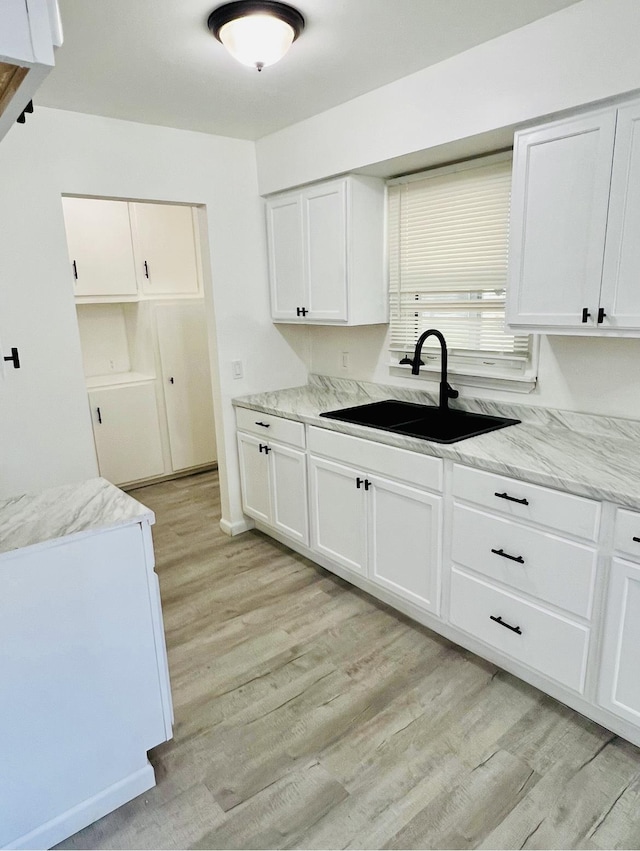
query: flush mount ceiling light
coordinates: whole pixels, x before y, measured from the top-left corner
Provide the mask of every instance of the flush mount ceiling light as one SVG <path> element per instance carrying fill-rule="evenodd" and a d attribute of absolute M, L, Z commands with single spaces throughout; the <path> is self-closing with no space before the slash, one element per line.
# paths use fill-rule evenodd
<path fill-rule="evenodd" d="M 302 14 L 289 5 L 273 0 L 239 0 L 217 7 L 208 17 L 208 26 L 213 34 L 239 62 L 261 71 L 263 67 L 273 64 L 283 57 L 292 43 L 301 33 L 305 24 Z"/>

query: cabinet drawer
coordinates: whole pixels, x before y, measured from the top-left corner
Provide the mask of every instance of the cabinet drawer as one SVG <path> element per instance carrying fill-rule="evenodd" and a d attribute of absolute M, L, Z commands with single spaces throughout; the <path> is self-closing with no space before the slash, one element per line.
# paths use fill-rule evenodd
<path fill-rule="evenodd" d="M 519 519 L 523 519 L 590 540 L 597 540 L 601 504 L 592 500 L 456 464 L 454 468 L 453 491 L 455 497 L 478 504 Z"/>
<path fill-rule="evenodd" d="M 311 452 L 333 459 L 347 463 L 366 472 L 374 472 L 418 485 L 425 488 L 438 491 L 442 491 L 443 463 L 441 459 L 354 437 L 318 427 L 310 427 L 309 432 L 309 448 Z"/>
<path fill-rule="evenodd" d="M 454 512 L 452 558 L 455 563 L 472 569 L 512 587 L 585 618 L 589 618 L 591 613 L 597 554 L 594 548 L 573 542 L 455 503 Z"/>
<path fill-rule="evenodd" d="M 261 412 L 237 406 L 236 411 L 237 428 L 266 439 L 271 439 L 286 443 L 299 448 L 305 448 L 305 437 L 304 424 L 293 420 L 266 414 Z"/>
<path fill-rule="evenodd" d="M 614 532 L 614 548 L 619 551 L 629 555 L 636 560 L 640 560 L 640 513 L 624 509 L 618 508 L 616 514 Z"/>
<path fill-rule="evenodd" d="M 453 625 L 508 656 L 538 671 L 566 687 L 581 693 L 584 688 L 589 636 L 589 629 L 532 603 L 525 601 L 454 568 L 452 572 L 450 620 Z M 514 629 L 509 628 L 493 619 L 497 618 Z"/>

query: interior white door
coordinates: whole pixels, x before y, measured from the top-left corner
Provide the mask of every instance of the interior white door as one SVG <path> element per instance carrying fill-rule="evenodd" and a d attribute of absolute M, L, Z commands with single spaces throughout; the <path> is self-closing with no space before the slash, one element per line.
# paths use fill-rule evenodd
<path fill-rule="evenodd" d="M 615 128 L 615 110 L 607 109 L 517 135 L 514 159 L 507 315 L 508 325 L 596 327 L 604 253 L 604 247 Z"/>
<path fill-rule="evenodd" d="M 347 185 L 345 179 L 329 182 L 305 191 L 304 200 L 306 271 L 310 317 L 315 320 L 347 321 Z"/>
<path fill-rule="evenodd" d="M 372 486 L 369 496 L 370 518 L 369 529 L 370 579 L 431 612 L 439 614 L 441 513 L 442 498 L 403 484 L 371 476 Z"/>
<path fill-rule="evenodd" d="M 242 503 L 244 513 L 271 526 L 271 505 L 269 461 L 268 455 L 261 449 L 265 444 L 259 439 L 243 432 L 237 433 L 240 468 Z"/>
<path fill-rule="evenodd" d="M 305 295 L 305 275 L 303 257 L 303 226 L 301 193 L 295 192 L 268 200 L 266 205 L 272 319 L 304 321 L 304 316 L 299 315 L 302 309 L 309 310 L 308 300 Z"/>
<path fill-rule="evenodd" d="M 155 386 L 152 382 L 91 390 L 89 395 L 95 442 L 100 475 L 114 484 L 122 484 L 157 476 L 165 472 L 160 434 Z"/>
<path fill-rule="evenodd" d="M 640 102 L 636 102 L 618 110 L 609 210 L 602 289 L 600 302 L 605 314 L 601 327 L 628 329 L 640 328 L 640 218 Z"/>
<path fill-rule="evenodd" d="M 174 471 L 211 463 L 216 460 L 216 444 L 207 330 L 203 302 L 199 300 L 156 304 L 156 316 L 172 467 Z"/>
<path fill-rule="evenodd" d="M 127 296 L 136 295 L 137 287 L 128 204 L 124 201 L 63 197 L 62 201 L 69 256 L 74 277 L 76 296 Z"/>
<path fill-rule="evenodd" d="M 312 520 L 312 548 L 346 568 L 362 575 L 366 575 L 367 539 L 365 497 L 369 495 L 363 484 L 365 477 L 363 473 L 353 468 L 317 457 L 310 456 L 310 485 Z"/>
<path fill-rule="evenodd" d="M 621 559 L 613 559 L 610 573 L 599 680 L 599 702 L 605 708 L 636 725 L 640 724 L 640 678 L 638 674 L 640 663 L 640 566 Z"/>
<path fill-rule="evenodd" d="M 170 204 L 132 203 L 131 208 L 135 231 L 136 262 L 143 290 L 147 295 L 198 294 L 199 283 L 192 207 Z"/>
<path fill-rule="evenodd" d="M 272 500 L 272 525 L 287 536 L 307 546 L 309 539 L 308 528 L 308 509 L 306 463 L 306 452 L 275 443 L 269 443 L 270 453 Z"/>

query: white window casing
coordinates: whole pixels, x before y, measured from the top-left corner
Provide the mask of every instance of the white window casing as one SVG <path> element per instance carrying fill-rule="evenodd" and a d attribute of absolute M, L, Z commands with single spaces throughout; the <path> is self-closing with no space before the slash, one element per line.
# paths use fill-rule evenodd
<path fill-rule="evenodd" d="M 400 368 L 402 358 L 412 357 L 417 339 L 422 332 L 433 327 L 444 333 L 450 354 L 450 372 L 470 379 L 469 383 L 484 384 L 483 379 L 524 383 L 520 390 L 530 390 L 535 382 L 534 355 L 536 351 L 529 336 L 505 334 L 505 308 L 511 181 L 511 155 L 500 154 L 388 181 L 388 215 L 391 366 Z M 423 350 L 424 372 L 439 368 L 439 344 L 435 338 L 427 338 Z"/>

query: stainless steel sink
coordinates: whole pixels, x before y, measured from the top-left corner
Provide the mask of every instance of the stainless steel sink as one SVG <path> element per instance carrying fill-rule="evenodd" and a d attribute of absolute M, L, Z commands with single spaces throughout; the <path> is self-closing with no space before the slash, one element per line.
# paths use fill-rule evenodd
<path fill-rule="evenodd" d="M 519 420 L 492 416 L 451 409 L 444 411 L 436 407 L 395 400 L 386 400 L 323 413 L 320 416 L 441 443 L 452 443 L 519 423 Z"/>

